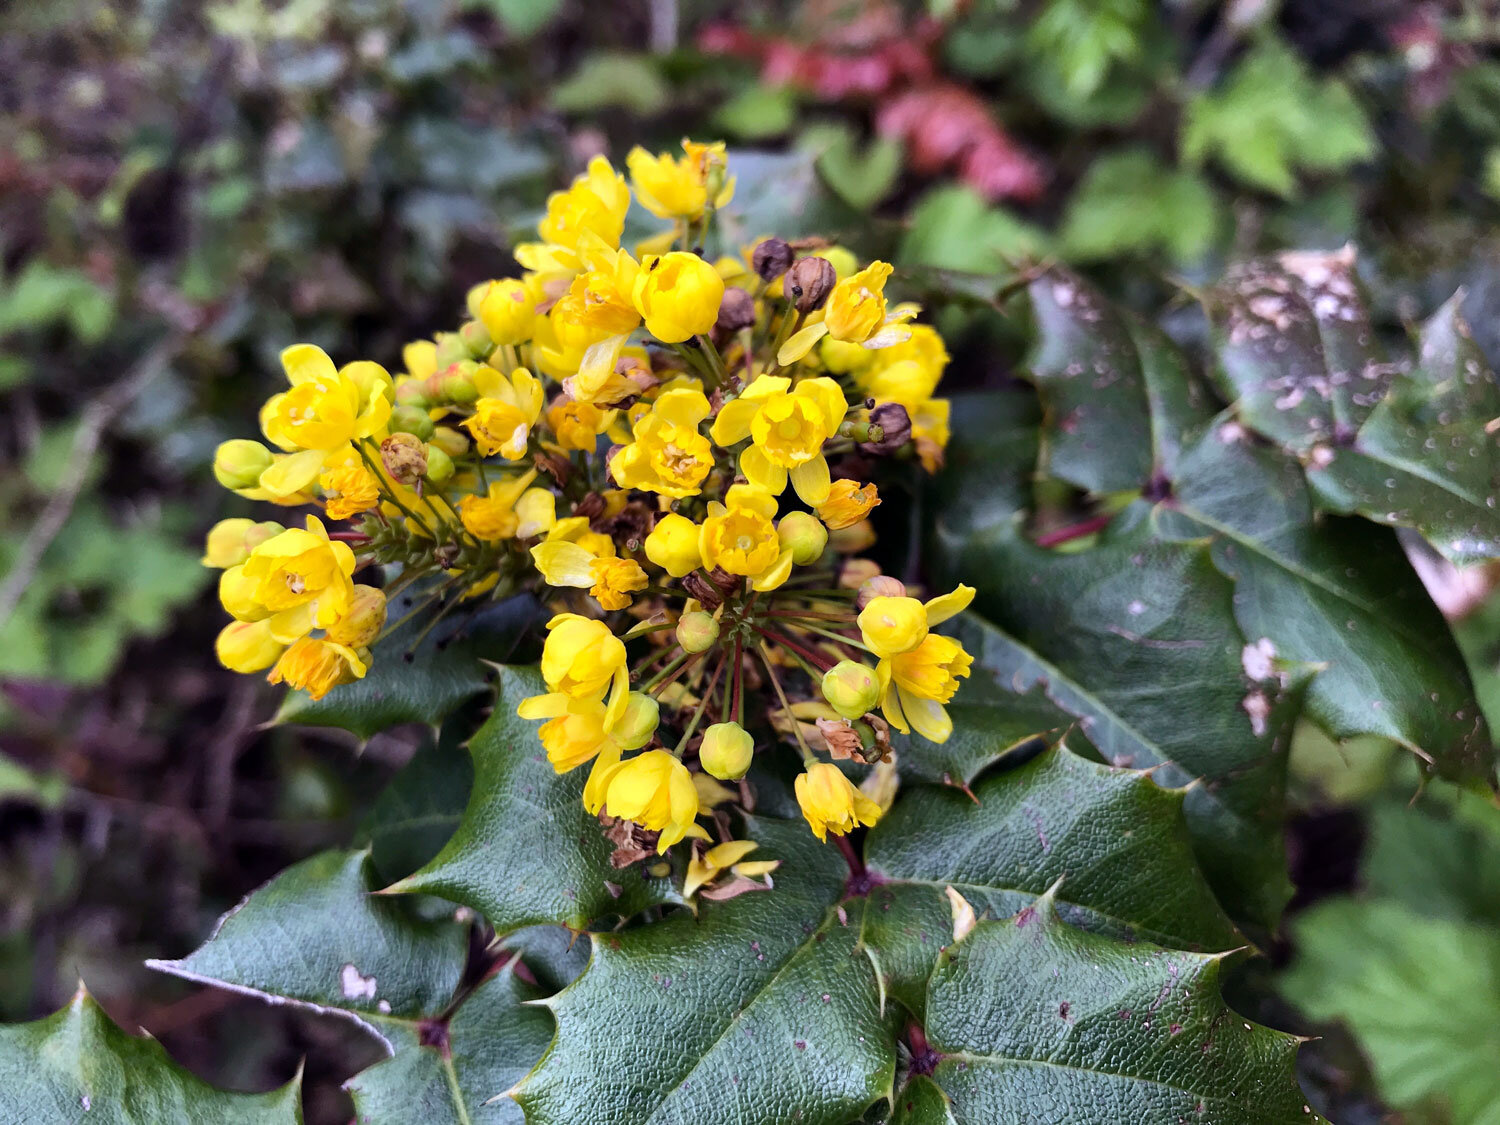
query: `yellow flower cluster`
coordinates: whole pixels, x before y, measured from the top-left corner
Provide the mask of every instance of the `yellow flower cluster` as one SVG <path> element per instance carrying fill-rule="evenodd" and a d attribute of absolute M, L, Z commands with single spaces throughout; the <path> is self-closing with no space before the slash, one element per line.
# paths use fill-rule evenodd
<path fill-rule="evenodd" d="M 756 757 L 790 732 L 805 763 L 793 792 L 818 838 L 875 823 L 889 798 L 890 727 L 941 742 L 952 730 L 945 708 L 970 664 L 959 642 L 928 630 L 967 605 L 967 587 L 924 603 L 858 555 L 872 544 L 880 487 L 909 488 L 911 469 L 937 470 L 948 438 L 948 402 L 934 396 L 949 358 L 939 335 L 886 293 L 893 267 L 820 242 L 765 238 L 715 258 L 701 253 L 735 190 L 724 145 L 684 142 L 683 156 L 631 151 L 625 177 L 601 157 L 547 203 L 536 240 L 514 248 L 522 275 L 483 283 L 468 294 L 468 319 L 455 331 L 407 345 L 397 375 L 364 360 L 339 367 L 317 347 L 297 344 L 282 355 L 288 387 L 267 401 L 260 418 L 266 442 L 226 441 L 214 462 L 217 479 L 239 495 L 354 522 L 332 533 L 312 514 L 304 529 L 229 519 L 212 531 L 204 562 L 224 569 L 220 598 L 233 618 L 217 645 L 223 663 L 321 694 L 366 674 L 373 642 L 417 617 L 421 640 L 449 611 L 533 586 L 555 607 L 540 663 L 547 691 L 520 704 L 558 773 L 589 765 L 581 799 L 588 810 L 658 853 L 687 838 L 713 842 L 703 819 L 717 803 L 743 798 Z M 694 845 L 688 891 L 725 895 L 776 866 L 746 859 L 750 844 Z M 620 244 L 631 199 L 671 226 L 628 251 Z M 402 590 L 415 609 L 387 627 L 386 600 Z M 845 771 L 881 762 L 861 786 Z M 352 575 L 365 567 L 381 579 L 357 586 Z"/>

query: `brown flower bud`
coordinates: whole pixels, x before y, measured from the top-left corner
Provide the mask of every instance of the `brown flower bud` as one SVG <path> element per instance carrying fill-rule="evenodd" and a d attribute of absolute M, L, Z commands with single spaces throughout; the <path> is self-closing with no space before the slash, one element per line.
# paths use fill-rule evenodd
<path fill-rule="evenodd" d="M 727 333 L 732 333 L 754 325 L 756 316 L 755 301 L 746 290 L 738 287 L 727 287 L 723 295 L 715 325 L 715 330 Z"/>
<path fill-rule="evenodd" d="M 771 282 L 784 273 L 791 267 L 794 257 L 792 249 L 786 241 L 780 238 L 770 237 L 755 245 L 752 255 L 752 266 L 756 273 L 766 282 Z"/>
<path fill-rule="evenodd" d="M 614 369 L 617 374 L 623 375 L 635 385 L 641 394 L 648 392 L 658 385 L 660 381 L 639 359 L 633 356 L 624 356 L 617 361 Z"/>
<path fill-rule="evenodd" d="M 837 272 L 830 262 L 821 257 L 804 257 L 796 262 L 786 273 L 783 283 L 783 289 L 786 297 L 800 313 L 807 314 L 823 306 L 837 281 Z"/>
<path fill-rule="evenodd" d="M 860 450 L 873 455 L 889 455 L 905 446 L 911 438 L 911 421 L 907 409 L 899 403 L 887 402 L 880 404 L 870 411 L 869 420 L 872 427 L 879 427 L 881 437 L 858 443 Z"/>
<path fill-rule="evenodd" d="M 397 432 L 384 439 L 380 446 L 382 461 L 386 470 L 394 480 L 404 485 L 413 486 L 426 475 L 428 460 L 425 443 L 411 433 Z"/>
<path fill-rule="evenodd" d="M 682 586 L 687 593 L 708 609 L 716 609 L 723 601 L 723 592 L 700 571 L 694 571 L 682 578 Z"/>
<path fill-rule="evenodd" d="M 858 588 L 856 599 L 856 607 L 862 610 L 872 600 L 877 597 L 906 597 L 906 586 L 896 578 L 884 575 L 877 575 L 865 580 Z"/>

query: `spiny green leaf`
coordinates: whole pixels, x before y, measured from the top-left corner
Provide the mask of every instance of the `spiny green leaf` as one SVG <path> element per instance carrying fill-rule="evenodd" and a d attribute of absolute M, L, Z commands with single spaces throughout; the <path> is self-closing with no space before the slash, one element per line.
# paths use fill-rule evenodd
<path fill-rule="evenodd" d="M 176 1064 L 156 1040 L 129 1035 L 112 1022 L 81 985 L 68 1005 L 47 1018 L 24 1024 L 0 1026 L 0 1120 L 10 1123 L 85 1121 L 105 1125 L 256 1125 L 301 1122 L 299 1079 L 267 1094 L 231 1093 L 215 1089 Z"/>
<path fill-rule="evenodd" d="M 467 709 L 450 718 L 438 738 L 426 737 L 411 759 L 391 779 L 373 805 L 361 828 L 361 838 L 369 843 L 375 868 L 386 884 L 403 878 L 432 859 L 457 828 L 468 800 L 473 778 L 472 760 L 463 747 L 459 732 L 474 729 L 463 721 Z"/>
<path fill-rule="evenodd" d="M 1223 955 L 1206 955 L 1117 940 L 1065 924 L 1049 895 L 1008 921 L 980 922 L 968 936 L 943 954 L 929 984 L 925 1036 L 936 1058 L 922 1060 L 947 1100 L 946 1106 L 919 1087 L 920 1113 L 898 1094 L 899 1119 L 913 1125 L 950 1120 L 959 1125 L 1006 1125 L 1045 1120 L 1081 1125 L 1202 1120 L 1221 1125 L 1290 1125 L 1324 1120 L 1311 1111 L 1295 1081 L 1296 1038 L 1244 1021 L 1225 1006 L 1218 992 Z"/>
<path fill-rule="evenodd" d="M 951 788 L 919 787 L 908 790 L 866 838 L 866 862 L 875 881 L 865 919 L 864 940 L 876 953 L 889 993 L 920 1016 L 934 957 L 952 938 L 951 907 L 944 888 L 953 887 L 981 916 L 1010 917 L 1066 874 L 1057 904 L 1072 923 L 1128 940 L 1143 938 L 1189 949 L 1220 951 L 1243 943 L 1210 891 L 1195 863 L 1183 818 L 1183 792 L 1161 789 L 1147 774 L 1090 763 L 1058 745 L 1027 763 L 986 777 L 967 795 Z"/>
<path fill-rule="evenodd" d="M 612 847 L 580 802 L 588 768 L 557 776 L 537 735 L 538 724 L 515 715 L 519 700 L 547 690 L 536 667 L 507 667 L 500 673 L 499 696 L 492 716 L 468 744 L 475 765 L 475 780 L 467 809 L 456 833 L 433 861 L 390 889 L 430 893 L 475 907 L 502 933 L 535 923 L 556 923 L 581 931 L 607 916 L 629 917 L 650 906 L 680 901 L 670 879 L 650 879 L 637 868 L 617 870 L 609 864 Z"/>
<path fill-rule="evenodd" d="M 883 1014 L 875 967 L 859 944 L 863 901 L 837 905 L 847 871 L 836 850 L 812 844 L 804 825 L 751 820 L 749 837 L 760 842 L 759 856 L 782 859 L 774 891 L 750 893 L 645 927 L 595 936 L 591 965 L 572 986 L 548 1002 L 559 1024 L 556 1042 L 516 1094 L 530 1125 L 658 1125 L 732 1121 L 745 1125 L 779 1125 L 794 1114 L 807 1125 L 843 1125 L 890 1091 L 896 1064 L 890 1013 Z"/>
<path fill-rule="evenodd" d="M 410 722 L 437 725 L 464 702 L 489 690 L 492 674 L 481 661 L 503 662 L 514 657 L 522 646 L 539 631 L 546 613 L 530 594 L 517 596 L 479 610 L 467 620 L 458 614 L 436 627 L 412 650 L 431 618 L 419 614 L 374 647 L 368 673 L 363 679 L 336 688 L 318 702 L 299 692 L 288 693 L 278 715 L 279 722 L 341 727 L 364 740 L 392 726 Z M 396 620 L 410 608 L 398 598 L 389 611 Z"/>

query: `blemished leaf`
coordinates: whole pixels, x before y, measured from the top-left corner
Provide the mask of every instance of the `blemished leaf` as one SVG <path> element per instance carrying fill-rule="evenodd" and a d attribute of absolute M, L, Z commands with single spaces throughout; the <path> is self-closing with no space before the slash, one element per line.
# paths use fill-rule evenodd
<path fill-rule="evenodd" d="M 911 1098 L 898 1094 L 896 1120 L 911 1125 L 1013 1125 L 1042 1120 L 1081 1125 L 1204 1120 L 1220 1125 L 1327 1125 L 1308 1105 L 1295 1076 L 1296 1037 L 1244 1021 L 1224 1004 L 1219 991 L 1224 955 L 1208 955 L 1121 941 L 1066 924 L 1049 894 L 1008 920 L 980 922 L 966 938 L 942 954 L 928 987 L 925 1033 L 930 1052 L 916 1068 L 931 1073 L 930 1085 L 922 1081 Z"/>
<path fill-rule="evenodd" d="M 1195 262 L 1213 247 L 1224 225 L 1220 204 L 1208 182 L 1194 170 L 1173 168 L 1148 149 L 1134 148 L 1101 156 L 1095 160 L 1069 200 L 1060 238 L 1062 251 L 1070 260 L 1083 261 L 1110 258 L 1129 252 L 1162 252 L 1179 262 Z"/>
<path fill-rule="evenodd" d="M 357 1074 L 344 1085 L 354 1099 L 359 1125 L 522 1125 L 523 1115 L 515 1102 L 504 1094 L 536 1064 L 552 1036 L 553 1020 L 544 1009 L 529 1005 L 543 994 L 538 989 L 522 981 L 512 962 L 483 982 L 467 998 L 447 1022 L 445 1039 L 405 1050 Z"/>
<path fill-rule="evenodd" d="M 547 690 L 535 667 L 506 667 L 499 673 L 499 696 L 492 716 L 468 743 L 474 762 L 474 782 L 468 806 L 455 834 L 431 862 L 390 889 L 433 894 L 476 908 L 502 934 L 531 924 L 552 923 L 583 931 L 606 916 L 628 918 L 650 906 L 680 901 L 670 878 L 650 878 L 637 866 L 621 870 L 609 864 L 613 848 L 580 800 L 589 769 L 583 767 L 558 776 L 547 759 L 534 723 L 516 716 L 518 701 Z"/>
<path fill-rule="evenodd" d="M 1344 1022 L 1360 1043 L 1382 1097 L 1398 1110 L 1439 1110 L 1454 1125 L 1493 1125 L 1500 1102 L 1500 990 L 1500 938 L 1492 927 L 1434 917 L 1391 900 L 1361 901 L 1343 898 L 1320 903 L 1298 917 L 1291 927 L 1298 957 L 1281 979 L 1283 994 L 1310 1019 Z"/>
<path fill-rule="evenodd" d="M 863 936 L 879 962 L 888 993 L 920 1017 L 935 955 L 953 939 L 946 887 L 956 890 L 982 918 L 1009 918 L 1066 876 L 1054 899 L 1069 922 L 1125 940 L 1143 939 L 1201 951 L 1220 951 L 1244 944 L 1197 869 L 1183 817 L 1183 792 L 1163 789 L 1143 773 L 1095 764 L 1059 746 L 1046 750 L 1024 765 L 985 776 L 968 795 L 955 789 L 922 786 L 909 789 L 866 838 L 865 857 L 873 881 Z"/>
<path fill-rule="evenodd" d="M 279 1125 L 302 1122 L 298 1078 L 281 1089 L 261 1094 L 232 1093 L 215 1089 L 178 1065 L 153 1038 L 132 1036 L 115 1024 L 80 984 L 70 1003 L 56 1013 L 31 1023 L 0 1026 L 0 1120 L 8 1122 L 99 1122 L 108 1125 L 158 1125 L 165 1122 L 191 1122 L 200 1125 Z"/>
<path fill-rule="evenodd" d="M 749 833 L 766 857 L 783 859 L 773 891 L 747 894 L 640 928 L 593 936 L 591 965 L 571 987 L 546 1002 L 559 1024 L 556 1042 L 515 1093 L 530 1125 L 642 1125 L 646 1122 L 734 1122 L 762 1125 L 785 1122 L 794 1106 L 805 1125 L 843 1125 L 890 1092 L 896 1068 L 892 1007 L 883 1011 L 875 967 L 859 941 L 864 903 L 854 899 L 839 907 L 847 869 L 835 849 L 810 846 L 805 824 L 752 820 Z"/>
<path fill-rule="evenodd" d="M 345 1017 L 371 1033 L 391 1052 L 417 1044 L 420 1021 L 439 1015 L 452 999 L 463 972 L 468 946 L 467 925 L 455 920 L 451 910 L 436 919 L 423 916 L 414 900 L 373 894 L 379 884 L 365 851 L 327 851 L 286 869 L 224 917 L 206 944 L 179 961 L 148 960 L 149 967 L 186 979 Z"/>
<path fill-rule="evenodd" d="M 299 692 L 289 692 L 278 714 L 278 722 L 340 727 L 364 740 L 389 727 L 413 721 L 435 726 L 465 702 L 490 690 L 494 672 L 483 662 L 502 662 L 513 658 L 540 635 L 546 612 L 534 598 L 526 593 L 486 606 L 467 618 L 458 613 L 431 630 L 413 652 L 412 647 L 430 623 L 419 615 L 373 647 L 368 674 L 362 679 L 336 688 L 318 702 Z M 390 608 L 392 619 L 398 619 L 408 608 L 399 597 Z"/>
<path fill-rule="evenodd" d="M 650 116 L 662 110 L 670 99 L 670 91 L 652 57 L 648 55 L 611 52 L 592 55 L 585 59 L 571 75 L 552 90 L 552 105 L 563 112 L 587 113 L 613 107 L 625 108 L 640 116 Z"/>

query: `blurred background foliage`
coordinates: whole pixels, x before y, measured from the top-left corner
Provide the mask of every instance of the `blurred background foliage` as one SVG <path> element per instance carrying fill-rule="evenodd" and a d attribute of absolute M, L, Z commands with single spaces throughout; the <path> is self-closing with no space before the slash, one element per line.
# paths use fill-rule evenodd
<path fill-rule="evenodd" d="M 197 556 L 202 531 L 230 511 L 206 470 L 217 442 L 250 433 L 286 343 L 311 340 L 337 356 L 395 363 L 401 342 L 452 322 L 469 285 L 515 268 L 505 248 L 534 221 L 546 194 L 593 154 L 723 135 L 736 149 L 738 234 L 824 232 L 893 259 L 954 340 L 957 385 L 1003 384 L 1026 347 L 991 300 L 1022 263 L 1055 257 L 1086 268 L 1114 294 L 1172 322 L 1181 297 L 1233 257 L 1279 248 L 1355 246 L 1385 328 L 1401 329 L 1462 286 L 1480 343 L 1500 361 L 1500 8 L 1477 0 L 995 0 L 732 2 L 697 0 L 216 0 L 61 0 L 5 7 L 0 19 L 0 443 L 9 469 L 0 480 L 0 1020 L 26 1019 L 59 1006 L 80 974 L 122 1024 L 146 1026 L 189 1066 L 223 1086 L 269 1089 L 308 1057 L 309 1121 L 348 1120 L 341 1080 L 371 1060 L 367 1042 L 344 1026 L 149 975 L 139 962 L 192 949 L 219 912 L 292 860 L 353 837 L 364 810 L 421 739 L 399 730 L 359 748 L 328 733 L 265 728 L 274 698 L 212 665 L 217 616 Z M 1245 973 L 1243 1007 L 1327 1036 L 1303 1062 L 1343 1123 L 1500 1121 L 1500 810 L 1476 795 L 1418 791 L 1399 754 L 1371 740 L 1338 746 L 1308 728 L 1294 746 L 1293 855 L 1299 910 L 1270 956 Z M 1455 574 L 1429 562 L 1435 594 L 1460 626 L 1493 722 L 1500 718 L 1500 614 L 1487 572 Z"/>

